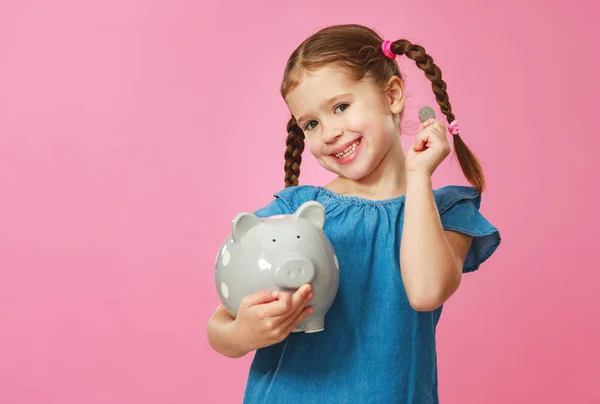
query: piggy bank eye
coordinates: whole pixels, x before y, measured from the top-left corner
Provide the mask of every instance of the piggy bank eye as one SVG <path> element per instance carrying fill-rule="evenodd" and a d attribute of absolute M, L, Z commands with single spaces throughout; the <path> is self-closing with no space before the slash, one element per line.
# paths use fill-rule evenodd
<path fill-rule="evenodd" d="M 271 240 L 274 242 L 276 242 L 276 239 Z"/>
<path fill-rule="evenodd" d="M 300 235 L 297 235 L 297 238 L 300 239 Z"/>

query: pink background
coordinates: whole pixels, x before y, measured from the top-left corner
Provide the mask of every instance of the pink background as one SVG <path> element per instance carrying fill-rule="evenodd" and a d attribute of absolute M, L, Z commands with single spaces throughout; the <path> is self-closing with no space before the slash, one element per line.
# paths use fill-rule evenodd
<path fill-rule="evenodd" d="M 424 46 L 441 67 L 464 138 L 482 159 L 489 184 L 481 211 L 502 230 L 503 245 L 478 273 L 469 275 L 447 306 L 439 328 L 440 396 L 444 403 L 591 403 L 600 401 L 596 380 L 600 374 L 599 261 L 597 183 L 599 136 L 596 108 L 599 93 L 597 7 L 592 1 L 549 2 L 512 0 L 491 4 L 474 0 L 446 1 L 368 1 L 365 6 L 345 1 L 260 2 L 172 1 L 3 1 L 0 8 L 0 402 L 8 404 L 52 403 L 240 403 L 251 355 L 234 361 L 214 353 L 206 343 L 205 324 L 218 303 L 211 265 L 234 214 L 263 206 L 283 184 L 283 152 L 287 111 L 277 92 L 286 57 L 304 37 L 324 25 L 355 22 L 375 27 L 388 39 L 408 38 Z M 434 98 L 424 74 L 402 58 L 409 96 L 405 132 L 415 132 L 417 109 Z M 434 175 L 435 184 L 464 183 L 455 160 L 448 160 Z M 331 178 L 306 156 L 301 183 L 323 183 Z"/>

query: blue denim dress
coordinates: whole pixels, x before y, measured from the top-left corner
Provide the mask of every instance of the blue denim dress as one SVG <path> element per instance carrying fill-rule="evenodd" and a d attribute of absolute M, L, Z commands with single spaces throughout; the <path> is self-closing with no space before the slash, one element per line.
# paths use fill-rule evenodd
<path fill-rule="evenodd" d="M 413 404 L 438 403 L 438 389 L 435 333 L 442 309 L 426 312 L 416 312 L 410 305 L 402 282 L 399 265 L 399 252 L 404 214 L 404 196 L 378 201 L 336 194 L 322 187 L 303 186 L 285 188 L 265 207 L 255 212 L 259 217 L 293 213 L 304 201 L 315 200 L 324 205 L 326 212 L 325 233 L 330 239 L 339 259 L 340 271 L 339 291 L 325 319 L 325 330 L 317 333 L 292 333 L 282 342 L 256 351 L 249 372 L 243 404 L 338 404 L 342 403 Z M 477 270 L 482 262 L 489 258 L 500 244 L 499 231 L 479 212 L 480 196 L 474 188 L 461 186 L 448 186 L 433 191 L 444 229 L 458 231 L 474 237 L 463 269 L 465 273 Z"/>

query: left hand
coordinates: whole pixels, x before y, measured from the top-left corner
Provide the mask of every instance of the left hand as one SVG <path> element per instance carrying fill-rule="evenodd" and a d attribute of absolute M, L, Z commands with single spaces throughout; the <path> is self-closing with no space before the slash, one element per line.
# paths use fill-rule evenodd
<path fill-rule="evenodd" d="M 445 158 L 450 154 L 451 150 L 446 134 L 447 130 L 445 126 L 435 119 L 429 119 L 421 124 L 419 128 L 418 133 L 406 156 L 405 165 L 406 172 L 421 172 L 430 176 Z"/>

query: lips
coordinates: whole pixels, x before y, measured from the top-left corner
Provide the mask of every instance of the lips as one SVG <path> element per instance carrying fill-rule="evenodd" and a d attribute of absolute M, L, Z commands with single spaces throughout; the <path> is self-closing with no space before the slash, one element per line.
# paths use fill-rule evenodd
<path fill-rule="evenodd" d="M 353 144 L 355 148 L 360 142 L 361 138 L 357 138 L 333 150 L 330 154 L 332 157 L 336 157 L 339 158 L 341 153 L 346 152 L 350 152 L 350 150 L 353 146 Z"/>
<path fill-rule="evenodd" d="M 340 147 L 335 150 L 339 152 L 336 154 L 331 154 L 330 157 L 334 160 L 336 164 L 341 165 L 346 165 L 352 163 L 357 157 L 362 149 L 363 144 L 362 137 L 361 137 Z"/>

